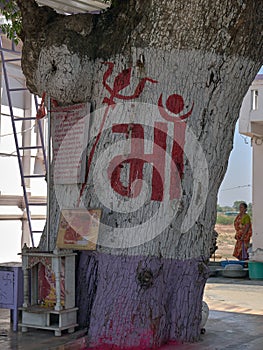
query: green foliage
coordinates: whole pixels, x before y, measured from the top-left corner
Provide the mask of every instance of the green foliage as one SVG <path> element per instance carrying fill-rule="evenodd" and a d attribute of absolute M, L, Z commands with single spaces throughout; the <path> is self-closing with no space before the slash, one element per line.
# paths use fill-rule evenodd
<path fill-rule="evenodd" d="M 217 224 L 226 225 L 232 225 L 234 223 L 235 217 L 231 216 L 227 216 L 222 214 L 218 214 L 217 216 L 217 220 L 216 222 Z"/>
<path fill-rule="evenodd" d="M 239 207 L 240 203 L 246 202 L 242 200 L 237 200 L 239 201 L 235 201 L 233 205 L 233 207 L 235 210 L 239 211 Z M 247 210 L 248 216 L 249 214 L 251 218 L 252 214 L 252 203 L 247 203 Z"/>
<path fill-rule="evenodd" d="M 233 207 L 227 206 L 223 206 L 222 209 L 223 212 L 231 211 L 234 210 Z"/>
<path fill-rule="evenodd" d="M 0 11 L 2 15 L 6 18 L 7 22 L 1 25 L 0 24 L 0 28 L 4 34 L 6 34 L 9 39 L 13 40 L 15 44 L 18 44 L 21 31 L 22 27 L 22 18 L 21 13 L 17 5 L 15 0 L 0 0 L 0 4 L 1 6 Z M 108 4 L 112 7 L 116 7 L 120 1 L 121 0 L 104 0 L 104 2 Z"/>
<path fill-rule="evenodd" d="M 248 205 L 247 212 L 250 217 L 252 217 L 252 203 L 248 203 Z"/>
<path fill-rule="evenodd" d="M 217 213 L 228 213 L 228 216 L 230 216 L 232 211 L 234 217 L 239 211 L 239 207 L 240 203 L 245 202 L 244 200 L 238 200 L 234 202 L 232 207 L 226 206 L 221 207 L 218 203 L 217 206 Z M 252 217 L 252 203 L 247 203 L 247 212 L 250 217 Z"/>
<path fill-rule="evenodd" d="M 21 32 L 22 22 L 21 12 L 20 12 L 15 0 L 11 0 L 7 2 L 6 0 L 0 0 L 1 7 L 1 11 L 2 15 L 4 15 L 7 21 L 7 23 L 1 25 L 1 29 L 4 34 L 6 34 L 9 39 L 14 40 L 15 44 L 18 44 L 20 32 Z"/>
<path fill-rule="evenodd" d="M 217 212 L 223 212 L 223 208 L 218 204 L 217 205 Z"/>
<path fill-rule="evenodd" d="M 244 202 L 243 200 L 237 200 L 239 201 L 235 201 L 233 204 L 233 208 L 238 211 L 239 211 L 239 208 L 240 204 Z"/>
<path fill-rule="evenodd" d="M 240 203 L 244 202 L 246 202 L 242 200 L 238 200 L 234 202 L 232 207 L 227 206 L 221 207 L 218 203 L 217 207 L 217 211 L 218 215 L 217 214 L 217 219 L 216 223 L 218 224 L 225 225 L 232 225 L 234 222 L 235 218 L 239 211 L 239 207 Z M 248 205 L 247 212 L 252 219 L 252 205 L 251 203 L 247 203 L 247 204 Z"/>
<path fill-rule="evenodd" d="M 104 2 L 108 4 L 112 7 L 116 7 L 121 0 L 104 0 Z"/>

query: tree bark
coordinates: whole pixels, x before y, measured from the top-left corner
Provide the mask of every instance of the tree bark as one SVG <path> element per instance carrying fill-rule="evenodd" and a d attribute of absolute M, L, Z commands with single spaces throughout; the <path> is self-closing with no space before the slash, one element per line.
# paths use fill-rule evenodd
<path fill-rule="evenodd" d="M 87 155 L 88 171 L 86 185 L 81 189 L 72 185 L 52 185 L 52 226 L 51 249 L 55 246 L 60 208 L 79 206 L 79 199 L 85 208 L 102 208 L 101 224 L 96 252 L 81 253 L 79 258 L 77 287 L 80 325 L 89 327 L 89 338 L 91 346 L 144 347 L 155 347 L 169 341 L 195 341 L 199 339 L 203 290 L 208 275 L 206 263 L 210 255 L 210 247 L 216 216 L 217 192 L 226 170 L 236 122 L 243 97 L 262 63 L 262 25 L 263 4 L 251 0 L 234 2 L 228 0 L 174 1 L 120 1 L 115 7 L 100 15 L 79 15 L 63 17 L 46 8 L 38 8 L 33 1 L 18 1 L 23 18 L 23 68 L 29 88 L 40 95 L 45 91 L 62 105 L 91 101 L 90 136 Z"/>

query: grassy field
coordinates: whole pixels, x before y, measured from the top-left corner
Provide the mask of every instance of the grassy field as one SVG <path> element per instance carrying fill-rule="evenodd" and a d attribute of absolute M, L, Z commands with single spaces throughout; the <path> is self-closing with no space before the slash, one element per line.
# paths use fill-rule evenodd
<path fill-rule="evenodd" d="M 231 259 L 235 260 L 235 259 L 232 255 L 234 248 L 235 242 L 235 238 L 234 240 L 235 233 L 234 226 L 232 225 L 224 225 L 216 224 L 215 229 L 216 230 L 218 234 L 217 243 L 218 248 L 215 254 L 215 256 L 216 260 L 220 260 Z M 211 260 L 213 260 L 213 256 Z"/>

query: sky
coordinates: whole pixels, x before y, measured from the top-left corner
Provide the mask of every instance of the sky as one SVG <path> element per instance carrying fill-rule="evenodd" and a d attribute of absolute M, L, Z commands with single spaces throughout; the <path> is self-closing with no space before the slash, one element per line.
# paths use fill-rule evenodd
<path fill-rule="evenodd" d="M 248 203 L 252 202 L 252 152 L 251 141 L 250 137 L 247 137 L 244 135 L 239 134 L 238 127 L 238 121 L 237 123 L 234 138 L 234 142 L 233 149 L 231 152 L 227 170 L 223 181 L 220 187 L 218 195 L 218 204 L 221 206 L 228 206 L 232 207 L 234 202 L 238 200 L 246 201 Z"/>
<path fill-rule="evenodd" d="M 252 204 L 252 154 L 251 139 L 243 135 L 239 134 L 238 129 L 238 121 L 237 123 L 234 138 L 234 142 L 233 149 L 231 153 L 228 165 L 228 168 L 223 181 L 220 187 L 218 195 L 218 204 L 221 206 L 233 206 L 233 203 L 237 200 L 242 200 Z M 263 74 L 263 67 L 259 70 L 259 74 Z"/>

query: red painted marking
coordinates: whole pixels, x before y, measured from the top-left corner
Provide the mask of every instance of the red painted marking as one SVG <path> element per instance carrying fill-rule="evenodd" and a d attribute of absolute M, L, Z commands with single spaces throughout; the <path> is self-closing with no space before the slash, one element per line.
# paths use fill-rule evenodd
<path fill-rule="evenodd" d="M 102 131 L 108 114 L 109 108 L 109 106 L 108 106 L 105 111 L 102 122 L 101 123 L 100 128 L 95 140 L 88 158 L 87 170 L 86 171 L 84 183 L 83 183 L 81 188 L 80 191 L 79 200 L 78 198 L 77 206 L 79 206 L 81 197 L 82 197 L 83 193 L 87 183 L 89 172 L 90 168 L 97 145 L 101 136 Z"/>
<path fill-rule="evenodd" d="M 183 121 L 182 123 L 176 123 L 174 126 L 174 138 L 172 151 L 171 155 L 172 161 L 171 159 L 170 180 L 170 199 L 180 198 L 181 193 L 180 186 L 181 180 L 183 176 L 184 170 L 184 155 L 185 133 L 186 125 Z"/>
<path fill-rule="evenodd" d="M 114 100 L 116 98 L 122 100 L 131 100 L 139 97 L 143 91 L 146 82 L 157 83 L 157 81 L 147 77 L 141 79 L 135 90 L 133 94 L 129 96 L 119 94 L 119 92 L 130 85 L 130 83 L 132 68 L 125 69 L 116 76 L 114 80 L 113 86 L 112 88 L 108 85 L 107 80 L 111 75 L 113 71 L 114 67 L 114 62 L 105 62 L 103 63 L 109 66 L 103 77 L 103 85 L 110 94 L 110 97 L 105 97 L 102 103 L 106 103 L 109 105 L 114 105 L 116 104 Z"/>
<path fill-rule="evenodd" d="M 169 349 L 173 349 L 176 347 L 182 346 L 182 343 L 177 341 L 170 341 L 166 344 L 159 347 L 160 346 L 150 346 L 149 343 L 144 345 L 143 342 L 138 346 L 127 347 L 119 346 L 112 344 L 108 344 L 103 342 L 102 338 L 99 345 L 95 345 L 90 347 L 82 348 L 80 349 L 85 350 L 133 350 L 145 350 L 156 349 L 162 350 Z"/>
<path fill-rule="evenodd" d="M 36 119 L 40 119 L 44 117 L 46 115 L 45 102 L 46 92 L 43 92 L 41 102 L 36 114 Z"/>
<path fill-rule="evenodd" d="M 131 153 L 127 156 L 116 156 L 110 163 L 108 170 L 108 175 L 110 179 L 113 190 L 125 197 L 136 198 L 140 193 L 142 188 L 143 170 L 145 163 L 150 163 L 153 165 L 152 178 L 152 188 L 151 199 L 157 201 L 163 201 L 165 178 L 165 156 L 167 137 L 167 124 L 156 121 L 154 131 L 154 139 L 153 154 L 144 154 L 144 132 L 143 127 L 139 124 L 122 124 L 113 126 L 112 131 L 118 133 L 124 133 L 128 135 L 131 126 Z M 182 121 L 188 118 L 192 114 L 194 103 L 188 112 L 182 115 L 178 115 L 184 110 L 184 102 L 183 97 L 177 94 L 173 94 L 169 96 L 166 102 L 166 107 L 170 114 L 164 109 L 161 94 L 158 103 L 159 112 L 163 118 L 169 122 L 174 123 L 174 138 L 171 155 L 172 160 L 170 170 L 170 199 L 180 198 L 180 182 L 182 178 L 184 169 L 184 158 L 185 131 L 186 125 Z M 108 105 L 103 117 L 98 134 L 92 147 L 88 160 L 86 176 L 80 192 L 78 204 L 85 188 L 93 158 L 105 124 L 110 108 L 114 108 L 116 103 L 114 99 L 127 100 L 131 100 L 139 97 L 143 90 L 147 81 L 153 83 L 157 83 L 157 81 L 147 77 L 140 80 L 132 95 L 123 95 L 119 92 L 130 85 L 132 68 L 125 69 L 116 76 L 112 88 L 107 82 L 108 78 L 112 75 L 114 67 L 114 62 L 103 62 L 109 66 L 103 76 L 103 85 L 110 94 L 110 97 L 104 97 L 103 102 Z M 129 177 L 127 186 L 122 184 L 121 177 L 122 170 L 124 166 L 129 166 Z"/>
<path fill-rule="evenodd" d="M 94 346 L 87 348 L 82 349 L 85 350 L 93 350 L 91 349 L 98 350 L 146 350 L 155 349 L 153 348 L 149 346 L 145 347 L 146 346 L 138 346 L 126 347 L 118 346 L 110 344 L 106 344 L 102 342 L 101 345 Z M 156 349 L 158 348 L 154 348 Z"/>
<path fill-rule="evenodd" d="M 111 161 L 108 170 L 108 174 L 111 181 L 111 186 L 116 192 L 125 197 L 129 197 L 133 198 L 137 197 L 140 193 L 142 185 L 141 181 L 135 183 L 136 180 L 143 180 L 143 168 L 145 161 L 139 157 L 143 154 L 144 146 L 144 132 L 143 127 L 139 124 L 135 124 L 131 125 L 127 124 L 120 124 L 112 126 L 112 131 L 115 133 L 122 133 L 126 134 L 131 126 L 131 151 L 127 160 L 126 157 L 122 155 L 114 157 Z M 124 186 L 121 181 L 121 172 L 124 164 L 130 164 L 129 175 L 129 182 L 128 186 Z"/>
<path fill-rule="evenodd" d="M 95 142 L 92 148 L 88 159 L 87 170 L 85 176 L 85 180 L 81 188 L 79 197 L 77 205 L 80 205 L 80 200 L 84 191 L 88 178 L 90 168 L 95 152 L 96 148 L 101 136 L 105 122 L 109 112 L 109 107 L 114 108 L 115 104 L 116 104 L 114 100 L 116 98 L 122 100 L 131 100 L 139 97 L 143 91 L 144 88 L 147 81 L 153 83 L 157 83 L 157 81 L 147 77 L 140 80 L 140 81 L 132 95 L 128 96 L 122 95 L 118 93 L 130 84 L 131 72 L 131 68 L 125 69 L 116 76 L 113 84 L 113 88 L 110 87 L 107 82 L 107 79 L 112 75 L 115 63 L 111 62 L 104 62 L 105 65 L 109 65 L 107 70 L 103 76 L 103 85 L 110 94 L 110 98 L 106 97 L 103 99 L 103 103 L 107 103 L 108 105 L 103 117 Z"/>
<path fill-rule="evenodd" d="M 184 106 L 184 102 L 183 97 L 177 94 L 174 94 L 169 96 L 166 102 L 166 106 L 169 111 L 175 114 L 179 114 L 183 110 Z"/>
<path fill-rule="evenodd" d="M 167 144 L 166 143 L 168 127 L 166 123 L 156 122 L 154 129 L 154 138 L 153 155 L 147 155 L 148 162 L 152 162 L 153 166 L 152 181 L 152 192 L 151 199 L 157 201 L 161 201 L 163 200 L 165 181 L 165 168 L 166 152 L 165 154 Z"/>
<path fill-rule="evenodd" d="M 138 350 L 157 349 L 157 347 L 152 347 L 152 341 L 154 337 L 153 331 L 149 330 L 140 335 L 140 341 L 138 346 L 119 346 L 112 344 L 108 344 L 108 342 L 112 342 L 113 341 L 112 337 L 108 337 L 102 338 L 99 340 L 99 344 L 95 345 L 96 346 L 92 345 L 91 346 L 90 348 L 83 349 L 85 350 L 89 349 L 102 350 Z"/>
<path fill-rule="evenodd" d="M 184 107 L 184 101 L 181 95 L 175 94 L 169 96 L 166 102 L 166 106 L 170 113 L 170 114 L 164 109 L 162 99 L 162 93 L 158 101 L 158 105 L 159 111 L 162 117 L 166 120 L 174 123 L 173 147 L 171 157 L 172 158 L 170 172 L 171 173 L 170 180 L 170 199 L 175 199 L 180 197 L 180 187 L 179 185 L 183 175 L 184 169 L 184 158 L 183 160 L 184 153 L 185 135 L 186 125 L 183 120 L 187 119 L 192 113 L 194 105 L 193 102 L 191 109 L 185 114 L 180 116 L 175 116 L 182 112 Z"/>
<path fill-rule="evenodd" d="M 121 124 L 113 126 L 112 131 L 116 133 L 122 133 L 126 134 L 130 127 L 131 137 L 131 147 L 129 155 L 126 156 L 122 155 L 114 157 L 111 161 L 108 170 L 108 174 L 113 190 L 123 196 L 134 198 L 140 194 L 142 187 L 142 182 L 137 180 L 143 180 L 143 170 L 145 162 L 153 165 L 152 180 L 152 189 L 151 198 L 152 200 L 161 201 L 163 200 L 165 176 L 165 153 L 166 149 L 167 127 L 167 123 L 155 123 L 153 153 L 151 154 L 145 154 L 144 149 L 144 130 L 141 124 Z M 121 172 L 126 163 L 129 165 L 129 176 L 128 185 L 124 186 L 121 180 Z"/>
<path fill-rule="evenodd" d="M 175 123 L 188 118 L 192 114 L 194 103 L 192 105 L 191 109 L 185 114 L 181 116 L 176 117 L 166 112 L 162 101 L 162 94 L 161 94 L 158 101 L 158 105 L 159 111 L 162 117 L 168 121 L 171 122 Z M 182 97 L 179 95 L 171 95 L 167 101 L 169 101 L 168 106 L 166 102 L 166 104 L 169 111 L 173 113 L 178 114 L 178 113 L 172 111 L 177 111 L 181 109 L 184 105 L 182 105 L 182 100 L 181 103 L 178 96 Z"/>

